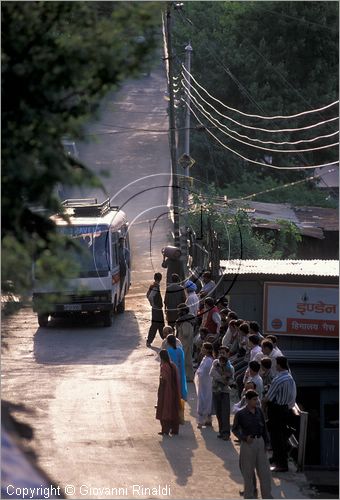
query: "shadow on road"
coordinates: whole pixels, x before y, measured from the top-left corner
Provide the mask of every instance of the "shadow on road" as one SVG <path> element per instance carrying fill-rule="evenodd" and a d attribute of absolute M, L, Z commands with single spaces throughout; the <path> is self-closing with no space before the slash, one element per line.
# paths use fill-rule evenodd
<path fill-rule="evenodd" d="M 217 438 L 217 433 L 218 427 L 216 421 L 214 421 L 215 430 L 209 427 L 201 429 L 201 433 L 204 440 L 206 449 L 215 454 L 223 463 L 224 467 L 228 472 L 231 479 L 237 483 L 237 481 L 240 485 L 240 489 L 242 489 L 243 481 L 238 465 L 239 461 L 239 455 L 234 446 L 233 441 L 224 441 Z"/>
<path fill-rule="evenodd" d="M 70 321 L 53 320 L 48 328 L 38 328 L 34 336 L 34 357 L 36 362 L 42 364 L 68 365 L 75 364 L 97 364 L 102 365 L 123 363 L 133 350 L 139 345 L 140 339 L 139 326 L 134 311 L 126 311 L 123 315 L 115 316 L 112 327 L 102 328 L 94 322 L 90 323 L 81 319 Z"/>
<path fill-rule="evenodd" d="M 224 463 L 224 467 L 229 473 L 230 478 L 236 482 L 240 482 L 240 487 L 243 483 L 242 477 L 238 466 L 239 454 L 235 448 L 232 441 L 223 441 L 217 438 L 218 424 L 215 415 L 213 418 L 213 427 L 205 427 L 200 431 L 203 439 L 204 439 L 206 449 L 215 454 Z M 197 398 L 194 384 L 190 384 L 188 394 L 188 406 L 191 416 L 197 417 Z M 235 467 L 235 462 L 238 465 Z M 232 466 L 229 465 L 233 462 Z"/>
<path fill-rule="evenodd" d="M 186 421 L 184 426 L 180 426 L 179 435 L 171 437 L 164 436 L 160 445 L 176 477 L 176 481 L 178 485 L 183 486 L 187 485 L 188 480 L 193 473 L 192 460 L 193 456 L 193 452 L 198 446 L 191 422 Z"/>

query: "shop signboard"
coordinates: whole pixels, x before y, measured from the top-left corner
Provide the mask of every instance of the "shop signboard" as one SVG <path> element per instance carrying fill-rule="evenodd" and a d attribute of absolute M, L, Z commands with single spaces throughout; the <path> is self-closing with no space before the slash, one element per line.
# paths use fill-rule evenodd
<path fill-rule="evenodd" d="M 264 305 L 263 320 L 264 332 L 267 334 L 287 334 L 297 336 L 339 337 L 339 309 L 338 286 L 317 284 L 301 283 L 264 282 Z"/>

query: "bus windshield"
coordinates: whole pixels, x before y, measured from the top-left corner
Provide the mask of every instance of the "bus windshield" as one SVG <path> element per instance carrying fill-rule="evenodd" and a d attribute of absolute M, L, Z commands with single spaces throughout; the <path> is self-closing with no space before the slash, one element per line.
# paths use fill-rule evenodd
<path fill-rule="evenodd" d="M 80 277 L 103 276 L 107 275 L 110 268 L 109 241 L 109 235 L 107 226 L 103 225 L 90 225 L 83 226 L 70 225 L 66 226 L 58 226 L 58 231 L 74 239 L 79 245 L 79 251 L 75 251 L 75 257 L 80 274 Z"/>

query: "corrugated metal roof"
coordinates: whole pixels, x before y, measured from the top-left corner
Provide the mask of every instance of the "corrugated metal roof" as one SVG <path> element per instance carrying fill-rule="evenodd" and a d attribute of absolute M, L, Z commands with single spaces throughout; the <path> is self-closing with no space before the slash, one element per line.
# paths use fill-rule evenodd
<path fill-rule="evenodd" d="M 295 224 L 302 235 L 308 236 L 320 239 L 324 239 L 324 231 L 339 231 L 339 215 L 337 209 L 316 207 L 297 207 L 287 203 L 281 204 L 250 201 L 234 200 L 235 206 L 244 210 L 252 221 L 253 227 L 257 227 L 280 230 L 277 221 L 281 219 Z"/>
<path fill-rule="evenodd" d="M 312 228 L 321 228 L 325 231 L 339 231 L 339 217 L 338 210 L 329 208 L 309 207 L 293 207 L 298 220 L 298 226 L 305 229 Z"/>
<path fill-rule="evenodd" d="M 324 276 L 339 276 L 339 262 L 336 260 L 267 260 L 263 259 L 253 260 L 242 260 L 236 259 L 234 260 L 224 260 L 220 262 L 223 274 L 228 275 L 243 274 L 241 275 L 251 274 L 286 275 Z"/>

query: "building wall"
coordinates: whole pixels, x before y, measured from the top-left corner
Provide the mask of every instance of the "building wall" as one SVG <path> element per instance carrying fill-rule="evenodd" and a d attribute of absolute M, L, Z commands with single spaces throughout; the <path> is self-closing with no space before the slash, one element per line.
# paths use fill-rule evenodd
<path fill-rule="evenodd" d="M 264 282 L 276 282 L 322 284 L 338 284 L 337 278 L 329 277 L 292 276 L 254 275 L 240 275 L 230 290 L 227 294 L 229 298 L 229 307 L 236 312 L 240 318 L 252 321 L 257 321 L 262 329 L 263 319 L 263 298 Z M 284 350 L 297 350 L 301 349 L 316 350 L 338 349 L 339 339 L 294 336 L 285 334 L 281 335 L 277 334 L 280 345 Z M 217 297 L 219 297 L 227 292 L 232 283 L 234 276 L 226 277 L 221 281 L 217 289 Z"/>
<path fill-rule="evenodd" d="M 304 236 L 302 237 L 302 241 L 298 246 L 297 259 L 328 259 L 339 260 L 339 231 L 324 231 L 325 238 L 321 240 L 320 239 Z"/>
<path fill-rule="evenodd" d="M 247 320 L 256 320 L 261 326 L 262 322 L 263 298 L 263 283 L 256 280 L 243 281 L 242 279 L 238 279 L 228 294 L 229 298 L 229 307 L 238 314 L 239 318 Z M 223 281 L 223 294 L 228 290 L 230 283 Z M 216 295 L 219 296 L 219 289 Z"/>

